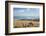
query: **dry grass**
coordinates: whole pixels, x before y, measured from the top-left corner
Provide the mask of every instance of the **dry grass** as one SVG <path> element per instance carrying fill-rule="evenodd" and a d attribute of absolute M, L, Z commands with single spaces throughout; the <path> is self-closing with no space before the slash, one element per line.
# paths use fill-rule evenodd
<path fill-rule="evenodd" d="M 35 21 L 29 20 L 31 21 L 27 20 L 17 20 L 15 21 L 14 19 L 14 28 L 19 28 L 30 27 L 38 27 L 40 23 L 38 22 L 40 21 Z"/>

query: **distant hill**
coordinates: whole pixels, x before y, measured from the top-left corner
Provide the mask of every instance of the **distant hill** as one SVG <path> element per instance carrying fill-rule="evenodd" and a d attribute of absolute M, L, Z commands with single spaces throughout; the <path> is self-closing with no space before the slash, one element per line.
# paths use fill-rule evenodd
<path fill-rule="evenodd" d="M 39 16 L 14 16 L 14 19 L 23 19 L 21 20 L 29 19 L 27 20 L 32 19 L 39 19 Z"/>
<path fill-rule="evenodd" d="M 32 21 L 30 20 L 35 21 L 39 21 L 39 19 L 19 19 L 22 20 L 27 20 Z"/>

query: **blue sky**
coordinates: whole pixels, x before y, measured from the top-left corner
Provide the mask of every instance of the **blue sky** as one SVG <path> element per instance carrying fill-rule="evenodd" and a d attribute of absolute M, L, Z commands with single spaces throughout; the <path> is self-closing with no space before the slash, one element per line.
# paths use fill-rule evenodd
<path fill-rule="evenodd" d="M 39 10 L 40 12 L 39 8 L 13 8 L 13 13 L 14 11 L 13 16 L 39 16 Z"/>

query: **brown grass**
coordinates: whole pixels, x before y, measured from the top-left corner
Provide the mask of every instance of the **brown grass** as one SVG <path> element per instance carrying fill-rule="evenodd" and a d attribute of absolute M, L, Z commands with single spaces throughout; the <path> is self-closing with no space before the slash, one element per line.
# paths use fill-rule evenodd
<path fill-rule="evenodd" d="M 14 22 L 14 28 L 18 28 L 29 27 L 38 27 L 40 23 L 38 22 L 40 21 L 35 21 L 29 20 L 31 21 L 27 20 L 17 20 L 15 21 Z"/>

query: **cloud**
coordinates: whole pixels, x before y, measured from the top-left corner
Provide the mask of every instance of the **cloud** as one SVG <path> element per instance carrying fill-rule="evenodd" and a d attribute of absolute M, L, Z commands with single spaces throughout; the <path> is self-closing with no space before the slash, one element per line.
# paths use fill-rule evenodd
<path fill-rule="evenodd" d="M 25 12 L 25 10 L 18 10 L 18 12 Z"/>

